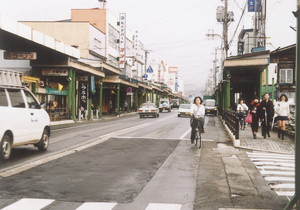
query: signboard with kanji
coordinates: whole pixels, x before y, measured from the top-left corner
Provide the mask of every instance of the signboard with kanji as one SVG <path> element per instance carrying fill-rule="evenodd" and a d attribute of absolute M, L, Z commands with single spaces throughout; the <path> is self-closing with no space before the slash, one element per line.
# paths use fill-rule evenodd
<path fill-rule="evenodd" d="M 5 51 L 4 54 L 4 59 L 21 60 L 36 60 L 37 58 L 37 53 L 35 52 L 19 52 Z"/>
<path fill-rule="evenodd" d="M 122 70 L 123 69 L 125 68 L 126 54 L 126 14 L 124 13 L 120 13 L 120 27 L 119 25 L 120 33 L 120 38 L 119 43 L 120 47 L 119 58 L 119 66 Z"/>

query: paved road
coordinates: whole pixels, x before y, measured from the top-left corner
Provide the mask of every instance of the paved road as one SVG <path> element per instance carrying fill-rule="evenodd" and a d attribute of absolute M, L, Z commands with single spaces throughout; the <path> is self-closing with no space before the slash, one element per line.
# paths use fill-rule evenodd
<path fill-rule="evenodd" d="M 40 153 L 31 147 L 24 147 L 14 150 L 12 160 L 1 164 L 0 171 L 0 208 L 19 209 L 18 204 L 24 209 L 117 209 L 161 209 L 165 207 L 169 209 L 192 209 L 195 196 L 200 150 L 190 144 L 189 137 L 189 118 L 178 118 L 175 110 L 171 113 L 161 113 L 159 118 L 140 118 L 136 115 L 97 123 L 68 126 L 59 126 L 52 132 L 50 149 L 45 153 Z M 205 118 L 207 126 L 215 126 L 215 116 Z M 204 140 L 212 140 L 207 133 Z M 220 138 L 215 132 L 215 140 Z M 38 208 L 33 208 L 35 204 Z"/>

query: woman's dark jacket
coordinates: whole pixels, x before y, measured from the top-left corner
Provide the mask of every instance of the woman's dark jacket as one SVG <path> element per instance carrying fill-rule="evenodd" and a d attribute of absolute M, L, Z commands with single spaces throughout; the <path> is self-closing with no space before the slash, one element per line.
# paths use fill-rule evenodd
<path fill-rule="evenodd" d="M 271 100 L 265 101 L 267 100 L 263 100 L 260 104 L 261 108 L 260 107 L 261 113 L 260 118 L 263 119 L 265 118 L 265 111 L 266 111 L 268 119 L 273 118 L 274 114 L 274 106 L 272 101 Z M 263 110 L 263 108 L 266 108 L 266 110 Z"/>
<path fill-rule="evenodd" d="M 252 102 L 249 107 L 249 111 L 253 118 L 258 118 L 256 119 L 260 118 L 261 114 L 261 107 L 259 102 L 257 103 Z M 254 110 L 257 112 L 255 113 L 251 112 Z"/>

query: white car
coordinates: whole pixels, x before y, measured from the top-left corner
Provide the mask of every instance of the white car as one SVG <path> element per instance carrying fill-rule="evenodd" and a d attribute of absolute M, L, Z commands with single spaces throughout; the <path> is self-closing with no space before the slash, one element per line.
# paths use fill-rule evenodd
<path fill-rule="evenodd" d="M 186 116 L 190 116 L 191 104 L 180 104 L 179 108 L 178 109 L 178 117 Z"/>
<path fill-rule="evenodd" d="M 140 108 L 139 107 L 138 113 L 140 116 L 140 118 L 147 116 L 150 116 L 159 117 L 159 110 L 156 106 L 155 104 L 151 103 L 146 102 L 148 103 L 143 103 Z"/>
<path fill-rule="evenodd" d="M 169 112 L 171 112 L 171 106 L 169 100 L 165 98 L 161 98 L 163 99 L 160 99 L 159 104 L 159 111 L 162 112 L 166 110 Z"/>
<path fill-rule="evenodd" d="M 0 141 L 0 159 L 5 160 L 9 159 L 11 155 L 12 148 L 19 146 L 25 145 L 32 144 L 36 147 L 41 151 L 47 150 L 49 144 L 50 130 L 50 119 L 48 113 L 42 108 L 38 101 L 28 88 L 19 86 L 15 86 L 0 85 Z"/>

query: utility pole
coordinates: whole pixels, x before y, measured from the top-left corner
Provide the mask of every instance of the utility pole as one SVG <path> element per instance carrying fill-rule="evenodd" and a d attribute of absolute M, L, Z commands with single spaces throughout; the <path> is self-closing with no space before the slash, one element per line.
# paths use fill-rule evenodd
<path fill-rule="evenodd" d="M 227 58 L 228 54 L 228 0 L 225 0 L 224 10 L 224 14 L 223 29 L 223 37 L 224 41 L 225 55 L 225 59 Z"/>
<path fill-rule="evenodd" d="M 145 75 L 147 72 L 147 61 L 148 55 L 150 51 L 149 50 L 145 50 Z"/>

